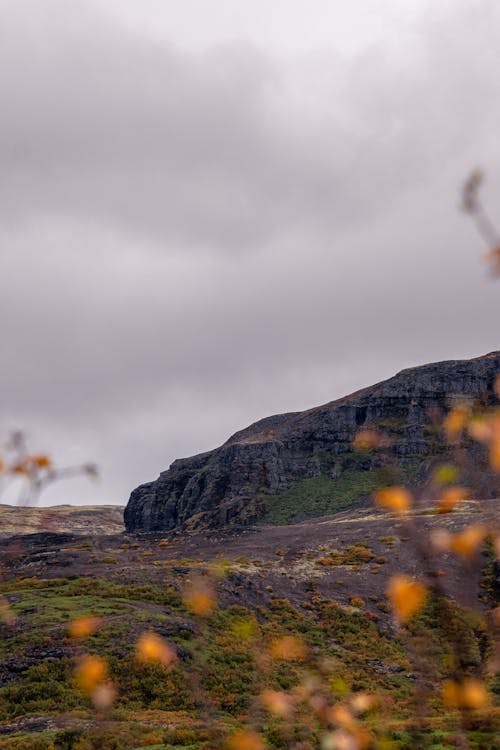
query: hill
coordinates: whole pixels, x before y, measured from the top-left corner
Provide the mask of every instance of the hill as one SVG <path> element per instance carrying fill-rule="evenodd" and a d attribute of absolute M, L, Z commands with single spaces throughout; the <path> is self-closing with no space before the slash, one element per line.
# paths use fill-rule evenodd
<path fill-rule="evenodd" d="M 436 528 L 456 532 L 472 522 L 493 526 L 498 500 L 465 503 L 444 517 L 429 506 L 403 518 L 372 509 L 368 504 L 333 515 L 292 525 L 224 528 L 216 531 L 81 536 L 48 532 L 13 537 L 0 547 L 0 599 L 9 615 L 0 626 L 0 747 L 12 750 L 174 750 L 179 746 L 197 750 L 229 750 L 225 740 L 239 727 L 261 721 L 267 749 L 317 750 L 322 734 L 313 706 L 328 699 L 341 707 L 367 693 L 376 696 L 378 708 L 365 719 L 371 742 L 351 747 L 404 749 L 457 747 L 456 713 L 440 701 L 441 684 L 449 672 L 448 620 L 460 625 L 461 660 L 472 673 L 484 666 L 490 650 L 480 612 L 492 602 L 491 556 L 482 555 L 480 567 L 463 566 L 455 556 L 438 554 L 433 564 L 437 579 L 464 605 L 432 600 L 411 626 L 411 635 L 426 649 L 416 667 L 408 656 L 408 635 L 395 628 L 384 592 L 393 574 L 418 569 L 418 554 L 407 529 L 415 523 L 417 538 L 427 538 Z M 86 652 L 105 660 L 116 693 L 112 708 L 97 711 L 75 680 L 75 666 Z M 495 748 L 497 711 L 474 716 L 461 730 L 468 747 L 484 750 Z M 136 647 L 142 633 L 156 632 L 177 656 L 172 666 L 138 661 Z M 288 691 L 298 705 L 293 717 L 264 717 L 261 702 L 267 691 Z M 212 610 L 195 612 L 186 593 L 196 581 L 208 586 L 218 605 Z M 284 656 L 269 657 L 278 642 L 299 638 L 305 651 L 297 661 Z M 72 624 L 90 616 L 98 618 L 98 628 L 82 639 L 68 637 Z M 425 710 L 425 737 L 419 731 Z M 491 676 L 491 690 L 500 688 Z"/>
<path fill-rule="evenodd" d="M 177 460 L 154 481 L 142 485 L 132 492 L 124 514 L 127 531 L 153 531 L 177 528 L 216 528 L 232 524 L 250 524 L 258 522 L 286 523 L 341 510 L 388 480 L 386 468 L 393 468 L 393 480 L 422 481 L 431 466 L 446 450 L 440 433 L 439 420 L 449 408 L 458 402 L 487 406 L 495 402 L 494 383 L 500 368 L 500 351 L 473 359 L 446 361 L 404 370 L 390 379 L 335 401 L 305 411 L 272 416 L 261 420 L 232 436 L 219 448 L 193 457 Z M 353 440 L 358 430 L 374 427 L 384 432 L 390 445 L 383 453 L 372 456 L 361 455 L 353 449 Z M 492 493 L 484 473 L 481 488 L 484 497 Z"/>

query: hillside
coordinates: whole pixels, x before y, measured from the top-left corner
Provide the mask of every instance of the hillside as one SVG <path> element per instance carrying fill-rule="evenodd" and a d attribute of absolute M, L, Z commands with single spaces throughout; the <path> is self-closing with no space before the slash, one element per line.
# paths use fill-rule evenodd
<path fill-rule="evenodd" d="M 370 742 L 351 747 L 384 750 L 465 746 L 479 750 L 495 748 L 498 712 L 475 715 L 461 728 L 468 745 L 457 745 L 456 713 L 442 706 L 439 687 L 448 673 L 447 620 L 456 605 L 431 601 L 409 630 L 425 648 L 425 663 L 415 666 L 409 657 L 406 637 L 393 623 L 385 593 L 391 576 L 402 571 L 411 572 L 419 566 L 415 545 L 408 533 L 408 522 L 416 523 L 419 538 L 440 527 L 456 532 L 471 522 L 493 525 L 498 500 L 464 503 L 453 513 L 442 517 L 431 506 L 403 519 L 374 509 L 369 503 L 332 516 L 287 526 L 232 527 L 210 532 L 136 535 L 82 536 L 49 532 L 14 537 L 0 548 L 0 594 L 11 616 L 0 627 L 0 747 L 12 750 L 174 750 L 178 747 L 206 750 L 257 748 L 261 745 L 226 745 L 226 739 L 239 727 L 260 721 L 266 749 L 318 750 L 321 732 L 305 690 L 317 701 L 324 700 L 325 679 L 331 694 L 327 698 L 341 706 L 368 692 L 377 697 L 378 707 L 364 719 Z M 491 558 L 482 554 L 480 567 L 465 567 L 454 556 L 437 554 L 433 564 L 440 581 L 466 608 L 460 616 L 461 660 L 475 672 L 487 658 L 486 633 L 479 614 L 492 599 Z M 97 710 L 75 682 L 73 670 L 84 652 L 105 658 L 116 693 L 112 708 Z M 173 666 L 139 662 L 135 647 L 142 633 L 154 630 L 177 655 Z M 283 719 L 262 713 L 262 695 L 268 690 L 287 691 L 298 700 L 297 715 Z M 194 612 L 185 593 L 196 580 L 212 586 L 217 607 L 202 614 Z M 298 638 L 306 651 L 299 659 L 265 657 L 282 638 Z M 97 630 L 82 639 L 68 638 L 68 627 L 89 615 L 99 618 Z M 417 733 L 423 701 L 425 705 L 425 739 Z M 491 690 L 499 690 L 498 681 L 490 677 Z"/>
<path fill-rule="evenodd" d="M 114 505 L 74 506 L 68 504 L 48 507 L 37 507 L 15 506 L 0 504 L 0 538 L 20 534 L 32 534 L 47 531 L 89 535 L 107 535 L 123 532 L 123 507 Z"/>
<path fill-rule="evenodd" d="M 422 481 L 431 465 L 445 450 L 439 429 L 439 420 L 453 404 L 462 401 L 485 406 L 494 402 L 493 383 L 500 369 L 500 351 L 474 359 L 446 361 L 404 370 L 390 379 L 335 401 L 304 411 L 268 417 L 236 433 L 217 449 L 189 458 L 177 460 L 154 481 L 142 485 L 132 492 L 124 516 L 128 531 L 152 531 L 179 528 L 216 528 L 232 524 L 250 524 L 258 522 L 286 523 L 341 510 L 389 480 L 385 469 L 394 468 L 393 480 Z M 391 445 L 383 453 L 368 457 L 354 452 L 352 441 L 358 430 L 371 427 L 383 430 Z M 484 472 L 481 487 L 483 497 L 493 493 Z"/>

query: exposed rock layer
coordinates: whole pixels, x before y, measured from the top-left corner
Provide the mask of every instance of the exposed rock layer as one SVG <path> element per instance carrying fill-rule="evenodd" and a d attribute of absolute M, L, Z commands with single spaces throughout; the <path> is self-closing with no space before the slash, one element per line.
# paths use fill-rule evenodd
<path fill-rule="evenodd" d="M 123 533 L 123 506 L 104 505 L 85 506 L 60 505 L 47 507 L 15 506 L 0 504 L 0 538 L 20 534 L 38 534 L 44 532 L 103 535 Z"/>
<path fill-rule="evenodd" d="M 261 420 L 234 435 L 218 449 L 188 458 L 176 460 L 157 480 L 141 485 L 132 492 L 124 514 L 127 531 L 168 530 L 185 525 L 205 527 L 239 523 L 253 523 L 263 516 L 273 497 L 289 491 L 302 479 L 320 475 L 326 468 L 333 479 L 352 461 L 352 439 L 361 428 L 377 426 L 385 429 L 391 436 L 391 457 L 401 461 L 426 461 L 440 450 L 439 436 L 429 427 L 431 416 L 444 411 L 456 402 L 465 400 L 487 405 L 494 401 L 494 381 L 500 369 L 500 351 L 471 360 L 441 362 L 404 370 L 388 380 L 324 405 L 305 411 L 273 416 Z"/>

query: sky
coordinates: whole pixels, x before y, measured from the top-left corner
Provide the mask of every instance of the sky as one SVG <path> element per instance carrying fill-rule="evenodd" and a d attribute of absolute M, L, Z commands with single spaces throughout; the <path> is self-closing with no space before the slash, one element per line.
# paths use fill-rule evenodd
<path fill-rule="evenodd" d="M 157 477 L 174 459 L 217 447 L 236 431 L 266 415 L 309 408 L 389 377 L 403 368 L 437 360 L 474 357 L 500 348 L 498 331 L 499 287 L 489 278 L 482 256 L 485 250 L 468 216 L 459 210 L 460 186 L 473 167 L 485 169 L 484 202 L 500 225 L 500 3 L 491 0 L 183 0 L 0 0 L 0 342 L 3 362 L 0 395 L 0 441 L 14 428 L 26 431 L 33 451 L 48 451 L 60 466 L 96 461 L 102 476 L 96 485 L 82 477 L 48 488 L 41 503 L 125 503 L 133 487 Z"/>

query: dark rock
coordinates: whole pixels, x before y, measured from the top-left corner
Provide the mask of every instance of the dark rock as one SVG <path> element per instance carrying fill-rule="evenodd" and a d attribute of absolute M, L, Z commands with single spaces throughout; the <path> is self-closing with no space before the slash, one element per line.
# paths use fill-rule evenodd
<path fill-rule="evenodd" d="M 367 662 L 372 668 L 376 673 L 387 675 L 400 673 L 404 671 L 404 669 L 401 665 L 392 663 L 386 663 L 379 659 L 373 658 L 375 659 L 368 659 Z"/>
<path fill-rule="evenodd" d="M 442 413 L 459 400 L 488 405 L 494 401 L 493 385 L 500 368 L 500 351 L 471 360 L 442 362 L 405 370 L 388 380 L 335 401 L 306 411 L 268 417 L 235 434 L 219 448 L 193 457 L 177 460 L 154 481 L 140 486 L 132 492 L 125 513 L 126 530 L 131 532 L 168 530 L 176 528 L 211 528 L 235 524 L 251 524 L 263 517 L 274 496 L 287 492 L 301 480 L 323 474 L 335 480 L 348 468 L 371 470 L 383 461 L 403 463 L 407 461 L 423 465 L 436 457 L 436 452 L 442 451 L 442 440 L 429 427 L 431 414 Z M 390 435 L 391 445 L 383 457 L 364 459 L 356 465 L 351 441 L 359 429 L 378 426 Z"/>
<path fill-rule="evenodd" d="M 199 631 L 198 627 L 192 622 L 182 620 L 184 621 L 171 621 L 162 623 L 158 623 L 155 627 L 155 631 L 162 636 L 167 638 L 178 637 L 190 638 L 193 635 L 197 634 Z"/>
<path fill-rule="evenodd" d="M 493 583 L 498 592 L 499 590 L 500 592 L 500 559 L 496 559 L 493 564 Z"/>
<path fill-rule="evenodd" d="M 175 645 L 175 650 L 178 658 L 183 661 L 187 661 L 192 659 L 193 655 L 188 649 L 183 646 L 179 645 Z"/>

